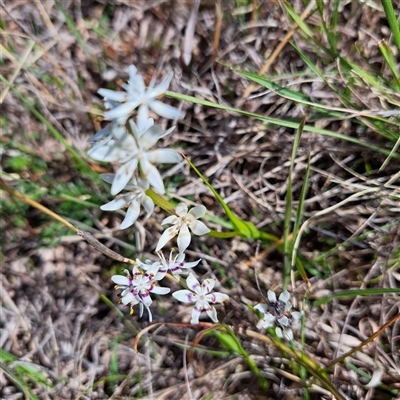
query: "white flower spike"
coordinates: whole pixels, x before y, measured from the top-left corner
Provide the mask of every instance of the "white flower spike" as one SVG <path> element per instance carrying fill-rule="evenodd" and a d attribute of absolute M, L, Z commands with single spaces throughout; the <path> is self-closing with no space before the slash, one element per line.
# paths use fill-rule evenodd
<path fill-rule="evenodd" d="M 124 128 L 113 131 L 113 138 L 98 144 L 88 151 L 88 155 L 94 159 L 101 161 L 117 162 L 120 166 L 112 183 L 111 192 L 114 196 L 124 189 L 132 177 L 139 165 L 140 171 L 143 179 L 148 181 L 151 186 L 158 192 L 164 194 L 165 190 L 161 175 L 153 163 L 179 163 L 182 159 L 181 155 L 177 152 L 171 149 L 159 149 L 148 151 L 151 147 L 155 145 L 159 139 L 171 131 L 170 130 L 164 133 L 159 125 L 151 125 L 142 133 L 136 126 L 133 121 L 129 121 L 133 136 Z"/>
<path fill-rule="evenodd" d="M 192 313 L 191 324 L 199 324 L 199 317 L 202 311 L 205 310 L 212 321 L 218 324 L 217 313 L 215 307 L 210 305 L 210 303 L 221 303 L 229 298 L 229 296 L 220 292 L 211 293 L 212 290 L 217 280 L 212 279 L 206 279 L 201 285 L 199 282 L 191 272 L 186 280 L 189 290 L 180 290 L 172 294 L 179 301 L 187 303 L 195 303 Z"/>
<path fill-rule="evenodd" d="M 156 99 L 166 91 L 173 77 L 173 73 L 171 71 L 164 80 L 157 86 L 153 88 L 154 80 L 150 83 L 150 86 L 146 89 L 142 76 L 138 74 L 135 65 L 129 66 L 129 80 L 127 84 L 121 85 L 126 92 L 119 92 L 106 89 L 101 89 L 97 92 L 108 102 L 113 101 L 121 104 L 114 108 L 104 113 L 105 120 L 112 120 L 117 119 L 126 121 L 137 107 L 140 106 L 138 111 L 137 120 L 140 129 L 149 117 L 149 108 L 154 112 L 162 117 L 173 119 L 180 119 L 184 117 L 184 113 L 177 108 L 167 105 Z"/>
<path fill-rule="evenodd" d="M 301 319 L 302 313 L 297 311 L 292 311 L 292 305 L 290 301 L 290 296 L 289 292 L 285 290 L 279 297 L 277 301 L 276 294 L 270 290 L 268 292 L 268 302 L 264 304 L 257 304 L 254 308 L 263 314 L 262 319 L 257 324 L 257 329 L 266 329 L 272 327 L 277 323 L 281 326 L 276 327 L 275 331 L 278 337 L 282 338 L 284 337 L 288 340 L 293 340 L 294 336 L 291 327 L 292 323 L 297 320 Z"/>
<path fill-rule="evenodd" d="M 160 238 L 156 248 L 156 252 L 160 251 L 165 245 L 169 241 L 177 235 L 179 236 L 177 241 L 180 254 L 185 252 L 191 241 L 191 236 L 189 229 L 196 235 L 204 235 L 211 231 L 204 223 L 197 220 L 202 217 L 203 217 L 207 209 L 202 205 L 194 207 L 189 211 L 187 205 L 180 202 L 176 208 L 176 215 L 172 215 L 164 219 L 161 224 L 170 224 L 174 225 L 166 229 Z"/>
<path fill-rule="evenodd" d="M 130 182 L 126 186 L 124 190 L 130 191 L 123 194 L 117 195 L 116 199 L 100 207 L 102 210 L 113 211 L 125 208 L 127 208 L 127 212 L 125 218 L 121 224 L 119 229 L 125 229 L 131 226 L 138 218 L 140 211 L 140 206 L 142 205 L 146 212 L 145 220 L 151 215 L 154 209 L 154 203 L 150 197 L 145 194 L 146 191 L 149 187 L 149 183 L 141 178 L 140 177 L 136 178 L 132 177 Z M 112 184 L 115 177 L 113 174 L 101 174 L 100 177 L 108 183 Z"/>

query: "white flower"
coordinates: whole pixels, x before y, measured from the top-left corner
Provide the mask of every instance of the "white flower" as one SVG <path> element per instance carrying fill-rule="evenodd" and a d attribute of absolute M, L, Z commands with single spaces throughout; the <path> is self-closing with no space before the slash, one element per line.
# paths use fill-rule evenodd
<path fill-rule="evenodd" d="M 162 252 L 157 253 L 160 259 L 160 266 L 159 273 L 164 273 L 164 277 L 168 270 L 170 270 L 172 274 L 177 276 L 179 281 L 179 274 L 183 273 L 183 269 L 193 268 L 193 267 L 197 266 L 201 259 L 193 262 L 184 262 L 185 257 L 185 253 L 178 253 L 174 258 L 173 254 L 173 250 L 170 253 L 169 259 L 167 260 Z"/>
<path fill-rule="evenodd" d="M 116 119 L 99 131 L 94 135 L 87 140 L 93 147 L 99 144 L 103 144 L 112 138 L 114 132 L 119 129 L 123 130 L 126 120 Z M 115 108 L 118 104 L 111 101 L 104 104 L 106 108 L 111 109 Z M 146 129 L 152 125 L 154 125 L 154 121 L 150 118 L 145 125 Z"/>
<path fill-rule="evenodd" d="M 117 195 L 114 200 L 100 207 L 102 210 L 113 211 L 128 207 L 125 218 L 121 224 L 119 229 L 125 229 L 131 226 L 138 218 L 140 211 L 140 205 L 142 205 L 146 212 L 145 220 L 151 215 L 154 209 L 154 201 L 145 193 L 149 186 L 148 182 L 139 177 L 138 178 L 132 177 L 130 182 L 125 186 L 124 190 L 130 191 L 126 193 Z M 113 174 L 101 174 L 100 177 L 108 183 L 112 184 L 115 177 Z"/>
<path fill-rule="evenodd" d="M 104 117 L 108 120 L 121 119 L 126 121 L 135 109 L 139 106 L 137 118 L 139 128 L 149 117 L 149 108 L 157 114 L 163 117 L 173 119 L 179 119 L 184 117 L 184 113 L 176 108 L 165 104 L 155 99 L 166 91 L 173 77 L 173 73 L 171 71 L 164 80 L 158 86 L 154 87 L 154 80 L 151 81 L 150 86 L 146 89 L 142 76 L 138 74 L 135 65 L 129 66 L 129 80 L 127 84 L 121 85 L 126 92 L 118 92 L 106 89 L 101 89 L 97 92 L 108 102 L 113 101 L 122 104 L 104 113 Z"/>
<path fill-rule="evenodd" d="M 115 275 L 111 278 L 114 283 L 116 283 L 116 289 L 122 289 L 121 298 L 122 304 L 126 305 L 131 304 L 131 314 L 133 311 L 133 305 L 140 304 L 140 316 L 142 316 L 143 310 L 143 305 L 148 309 L 149 315 L 149 321 L 152 322 L 152 316 L 149 307 L 152 303 L 152 300 L 150 296 L 151 293 L 163 295 L 170 292 L 170 288 L 156 286 L 158 268 L 150 268 L 145 272 L 141 271 L 138 266 L 134 266 L 131 275 L 128 270 L 125 270 L 127 276 Z"/>
<path fill-rule="evenodd" d="M 183 203 L 179 203 L 176 209 L 176 215 L 172 215 L 164 219 L 161 224 L 170 224 L 174 225 L 166 229 L 160 238 L 156 248 L 156 252 L 163 248 L 168 241 L 178 235 L 178 239 L 177 241 L 180 254 L 185 252 L 191 241 L 191 235 L 188 228 L 190 228 L 193 233 L 197 235 L 203 235 L 211 231 L 203 222 L 197 220 L 205 215 L 206 209 L 203 205 L 197 206 L 193 208 L 188 212 L 188 207 Z"/>
<path fill-rule="evenodd" d="M 180 290 L 172 294 L 178 301 L 189 303 L 195 303 L 192 313 L 191 324 L 199 324 L 199 316 L 204 309 L 213 322 L 218 323 L 216 308 L 208 303 L 220 303 L 228 299 L 228 295 L 219 292 L 211 293 L 212 290 L 217 280 L 212 279 L 206 279 L 201 285 L 199 282 L 191 272 L 186 280 L 189 290 Z"/>
<path fill-rule="evenodd" d="M 148 181 L 151 186 L 158 192 L 162 194 L 165 192 L 164 185 L 160 173 L 152 163 L 179 163 L 182 159 L 181 155 L 175 151 L 170 149 L 159 149 L 148 151 L 151 147 L 155 145 L 159 139 L 169 133 L 171 130 L 164 133 L 159 125 L 151 125 L 143 132 L 136 127 L 133 121 L 129 121 L 133 136 L 124 127 L 120 127 L 112 131 L 112 138 L 105 142 L 101 142 L 88 151 L 89 156 L 99 161 L 118 162 L 120 166 L 112 183 L 111 192 L 114 195 L 123 190 L 133 175 L 139 165 L 140 171 L 143 179 Z"/>
<path fill-rule="evenodd" d="M 266 329 L 274 326 L 276 321 L 280 326 L 276 327 L 276 333 L 278 337 L 284 337 L 289 340 L 293 340 L 294 336 L 291 328 L 290 327 L 293 321 L 301 319 L 302 313 L 297 311 L 292 311 L 292 305 L 290 301 L 290 296 L 289 292 L 285 290 L 279 297 L 278 301 L 275 294 L 272 290 L 268 290 L 268 302 L 264 304 L 257 304 L 254 308 L 263 314 L 263 318 L 257 323 L 257 329 Z"/>

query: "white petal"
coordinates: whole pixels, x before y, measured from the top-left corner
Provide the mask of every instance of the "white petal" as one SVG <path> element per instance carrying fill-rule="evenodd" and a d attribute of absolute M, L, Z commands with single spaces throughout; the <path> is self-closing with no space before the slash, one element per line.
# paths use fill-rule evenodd
<path fill-rule="evenodd" d="M 140 138 L 140 145 L 143 150 L 147 150 L 155 145 L 163 133 L 160 125 L 153 125 L 142 134 Z M 146 122 L 147 124 L 147 119 Z"/>
<path fill-rule="evenodd" d="M 153 165 L 144 157 L 140 160 L 140 166 L 142 174 L 144 179 L 148 181 L 151 186 L 160 194 L 164 194 L 165 192 L 165 188 L 160 174 L 157 168 Z"/>
<path fill-rule="evenodd" d="M 295 311 L 291 313 L 291 316 L 294 318 L 292 319 L 298 320 L 302 318 L 302 312 Z"/>
<path fill-rule="evenodd" d="M 171 215 L 167 217 L 161 222 L 161 225 L 169 224 L 173 224 L 175 225 L 179 223 L 179 218 L 174 215 Z"/>
<path fill-rule="evenodd" d="M 176 298 L 178 301 L 186 303 L 191 303 L 195 301 L 197 301 L 197 296 L 192 293 L 191 291 L 187 290 L 180 290 L 173 293 L 172 292 L 172 296 Z"/>
<path fill-rule="evenodd" d="M 212 306 L 209 310 L 206 310 L 207 314 L 212 321 L 216 323 L 218 323 L 217 312 L 215 308 L 215 307 Z"/>
<path fill-rule="evenodd" d="M 267 297 L 268 295 L 268 300 L 271 302 L 276 302 L 277 300 L 276 296 L 274 292 L 270 290 L 268 290 Z"/>
<path fill-rule="evenodd" d="M 154 285 L 151 292 L 157 294 L 162 295 L 167 294 L 169 293 L 171 289 L 170 288 L 155 286 Z"/>
<path fill-rule="evenodd" d="M 159 137 L 161 138 L 164 137 L 171 133 L 175 128 L 175 126 L 174 126 L 170 128 L 162 134 L 163 135 Z"/>
<path fill-rule="evenodd" d="M 197 294 L 200 289 L 200 284 L 199 282 L 192 273 L 190 273 L 186 280 L 187 285 L 189 289 L 190 289 Z"/>
<path fill-rule="evenodd" d="M 178 237 L 177 244 L 178 244 L 179 252 L 182 253 L 186 250 L 189 245 L 191 241 L 191 235 L 187 226 L 185 225 L 183 225 L 180 230 Z"/>
<path fill-rule="evenodd" d="M 216 293 L 211 293 L 205 296 L 207 301 L 213 303 L 221 303 L 229 299 L 229 295 L 218 292 L 214 292 Z"/>
<path fill-rule="evenodd" d="M 154 209 L 154 203 L 152 199 L 148 196 L 144 196 L 144 197 L 141 202 L 145 211 L 146 211 L 146 215 L 145 219 L 149 218 L 152 213 Z"/>
<path fill-rule="evenodd" d="M 195 220 L 190 223 L 190 228 L 194 234 L 198 235 L 198 236 L 206 234 L 210 232 L 210 229 L 201 221 Z"/>
<path fill-rule="evenodd" d="M 150 161 L 154 163 L 179 163 L 183 159 L 181 155 L 176 151 L 171 149 L 156 149 L 158 150 L 148 151 L 146 154 L 146 158 Z"/>
<path fill-rule="evenodd" d="M 266 313 L 264 316 L 261 320 L 258 321 L 257 326 L 258 329 L 266 329 L 273 326 L 274 325 L 275 317 L 271 314 Z"/>
<path fill-rule="evenodd" d="M 140 211 L 140 203 L 137 201 L 133 201 L 129 207 L 126 214 L 125 218 L 121 224 L 119 229 L 123 230 L 131 226 L 137 219 L 139 215 Z"/>
<path fill-rule="evenodd" d="M 111 280 L 118 285 L 125 286 L 129 286 L 129 282 L 130 282 L 128 278 L 124 276 L 116 275 L 115 275 L 111 277 Z"/>
<path fill-rule="evenodd" d="M 289 320 L 286 316 L 282 316 L 278 318 L 277 317 L 277 322 L 282 326 L 286 328 L 287 327 L 289 326 Z"/>
<path fill-rule="evenodd" d="M 280 327 L 276 327 L 275 330 L 276 334 L 279 338 L 283 338 L 283 336 L 282 329 Z"/>
<path fill-rule="evenodd" d="M 142 104 L 139 108 L 138 113 L 136 119 L 139 132 L 144 132 L 147 121 L 149 118 L 149 112 L 147 104 Z"/>
<path fill-rule="evenodd" d="M 166 244 L 168 242 L 174 237 L 176 236 L 177 232 L 177 231 L 174 225 L 164 231 L 158 242 L 156 249 L 156 253 L 157 252 L 163 248 Z"/>
<path fill-rule="evenodd" d="M 113 120 L 118 119 L 122 117 L 130 115 L 134 110 L 140 103 L 140 101 L 129 101 L 125 103 L 124 103 L 113 109 L 105 112 L 104 115 L 104 119 L 107 120 Z"/>
<path fill-rule="evenodd" d="M 201 312 L 201 311 L 196 308 L 193 308 L 192 313 L 192 317 L 190 323 L 196 325 L 199 323 L 199 319 Z"/>
<path fill-rule="evenodd" d="M 110 184 L 112 184 L 113 180 L 114 180 L 115 174 L 100 174 L 100 178 L 104 181 Z"/>
<path fill-rule="evenodd" d="M 90 144 L 91 143 L 98 141 L 107 137 L 112 134 L 112 130 L 109 128 L 112 128 L 113 123 L 111 123 L 99 131 L 94 135 L 87 140 Z"/>
<path fill-rule="evenodd" d="M 290 297 L 290 295 L 288 291 L 286 290 L 284 291 L 283 291 L 279 297 L 279 300 L 284 302 L 285 303 L 289 301 Z"/>
<path fill-rule="evenodd" d="M 120 153 L 119 149 L 116 145 L 116 140 L 111 140 L 106 144 L 97 145 L 88 150 L 88 155 L 92 158 L 99 161 L 113 162 L 118 161 L 120 157 Z"/>
<path fill-rule="evenodd" d="M 186 204 L 181 202 L 181 203 L 178 204 L 176 208 L 176 214 L 181 217 L 184 216 L 186 216 L 188 209 L 187 205 Z"/>
<path fill-rule="evenodd" d="M 122 196 L 118 198 L 117 198 L 110 202 L 101 206 L 100 209 L 106 211 L 115 211 L 125 207 L 129 202 L 130 201 L 129 196 Z"/>
<path fill-rule="evenodd" d="M 194 207 L 189 211 L 189 215 L 190 214 L 196 219 L 200 218 L 204 216 L 206 211 L 207 210 L 205 206 L 201 205 Z"/>
<path fill-rule="evenodd" d="M 137 67 L 136 69 L 135 65 L 131 64 L 129 67 L 129 81 L 131 81 L 135 79 L 137 74 Z"/>
<path fill-rule="evenodd" d="M 151 93 L 151 97 L 155 98 L 164 93 L 168 88 L 171 81 L 173 77 L 173 72 L 171 71 L 162 82 L 153 89 L 148 91 Z"/>
<path fill-rule="evenodd" d="M 107 89 L 101 88 L 103 89 L 99 89 L 98 92 L 100 95 L 101 96 L 108 100 L 116 101 L 117 102 L 121 103 L 126 101 L 128 97 L 128 94 L 125 92 L 119 92 Z"/>
<path fill-rule="evenodd" d="M 131 303 L 137 304 L 138 302 L 134 295 L 130 292 L 126 294 L 121 300 L 124 305 Z"/>
<path fill-rule="evenodd" d="M 257 304 L 254 308 L 263 314 L 267 314 L 265 313 L 269 312 L 269 307 L 265 304 Z"/>
<path fill-rule="evenodd" d="M 285 304 L 285 311 L 289 312 L 292 308 L 292 305 L 290 301 L 287 301 Z"/>
<path fill-rule="evenodd" d="M 201 260 L 200 258 L 199 260 L 198 260 L 194 262 L 188 262 L 182 264 L 184 265 L 179 265 L 180 268 L 192 268 L 198 265 Z"/>
<path fill-rule="evenodd" d="M 287 329 L 283 331 L 286 338 L 287 339 L 291 341 L 295 338 L 294 337 L 293 333 L 291 329 Z"/>
<path fill-rule="evenodd" d="M 185 115 L 185 113 L 176 108 L 157 100 L 153 100 L 149 102 L 149 107 L 157 114 L 165 118 L 174 119 L 182 119 Z"/>
<path fill-rule="evenodd" d="M 213 289 L 215 285 L 216 281 L 217 280 L 213 279 L 209 278 L 210 279 L 205 279 L 202 284 L 202 286 L 205 294 L 206 293 L 210 293 Z"/>
<path fill-rule="evenodd" d="M 130 161 L 122 165 L 117 172 L 114 179 L 111 189 L 111 194 L 115 195 L 125 188 L 125 187 L 131 178 L 137 168 L 138 160 L 135 158 Z"/>

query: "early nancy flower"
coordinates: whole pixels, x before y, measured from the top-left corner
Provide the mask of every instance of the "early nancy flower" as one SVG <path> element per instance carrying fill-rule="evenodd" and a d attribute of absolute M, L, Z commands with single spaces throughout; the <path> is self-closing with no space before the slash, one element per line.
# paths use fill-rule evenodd
<path fill-rule="evenodd" d="M 160 238 L 156 250 L 157 252 L 164 247 L 166 243 L 177 235 L 179 236 L 177 241 L 180 254 L 185 252 L 191 241 L 191 236 L 189 229 L 196 235 L 203 235 L 211 231 L 203 222 L 197 220 L 202 217 L 203 217 L 207 209 L 202 205 L 194 207 L 189 211 L 185 203 L 179 203 L 176 209 L 176 215 L 172 215 L 164 219 L 161 224 L 170 224 L 174 225 L 166 229 Z"/>
<path fill-rule="evenodd" d="M 228 295 L 219 292 L 211 293 L 216 281 L 215 279 L 206 279 L 201 285 L 191 272 L 186 280 L 189 290 L 180 290 L 172 294 L 178 301 L 189 303 L 195 303 L 192 313 L 191 324 L 199 324 L 199 316 L 204 309 L 213 322 L 218 323 L 216 308 L 209 303 L 220 303 L 228 299 Z"/>
<path fill-rule="evenodd" d="M 131 226 L 138 218 L 140 211 L 140 205 L 142 205 L 146 212 L 146 219 L 151 215 L 154 209 L 154 203 L 152 199 L 144 193 L 150 187 L 148 182 L 139 177 L 132 177 L 129 183 L 125 186 L 124 190 L 129 191 L 129 192 L 117 195 L 114 200 L 100 207 L 102 210 L 113 211 L 125 208 L 127 208 L 126 216 L 120 226 L 120 229 L 125 229 Z M 100 177 L 108 183 L 112 184 L 115 177 L 113 174 L 101 174 Z"/>
<path fill-rule="evenodd" d="M 150 268 L 145 272 L 140 270 L 139 266 L 134 266 L 131 274 L 126 269 L 127 276 L 115 275 L 111 278 L 113 282 L 117 284 L 116 289 L 122 289 L 121 298 L 122 304 L 126 305 L 130 304 L 133 313 L 133 306 L 140 303 L 140 316 L 142 315 L 143 309 L 143 305 L 149 310 L 149 321 L 152 322 L 152 315 L 148 307 L 152 304 L 152 300 L 150 296 L 151 293 L 163 295 L 170 292 L 170 288 L 162 287 L 157 286 L 157 277 L 158 268 Z"/>
<path fill-rule="evenodd" d="M 111 192 L 114 195 L 123 190 L 139 166 L 142 178 L 148 181 L 151 186 L 159 193 L 164 193 L 165 189 L 161 176 L 159 172 L 153 163 L 179 163 L 182 159 L 181 155 L 177 152 L 171 149 L 159 149 L 148 151 L 151 147 L 155 145 L 159 139 L 165 135 L 160 126 L 156 125 L 149 126 L 147 130 L 143 133 L 136 126 L 133 121 L 129 121 L 133 135 L 132 135 L 124 128 L 116 129 L 113 133 L 113 137 L 104 142 L 101 142 L 88 151 L 89 156 L 100 161 L 117 162 L 120 166 L 112 183 Z"/>
<path fill-rule="evenodd" d="M 290 301 L 290 296 L 289 292 L 285 290 L 279 297 L 278 301 L 275 294 L 272 290 L 268 290 L 268 302 L 264 304 L 257 304 L 254 308 L 263 314 L 263 318 L 257 323 L 257 329 L 266 329 L 273 326 L 276 321 L 280 326 L 276 327 L 276 333 L 280 338 L 284 337 L 289 340 L 293 340 L 294 336 L 291 328 L 290 327 L 293 321 L 301 318 L 302 313 L 297 311 L 292 311 L 292 305 Z"/>
<path fill-rule="evenodd" d="M 138 74 L 135 65 L 129 66 L 129 80 L 127 84 L 121 85 L 126 92 L 119 92 L 106 89 L 101 89 L 97 92 L 108 101 L 113 101 L 121 104 L 103 114 L 106 120 L 123 119 L 127 120 L 134 110 L 140 105 L 137 118 L 139 129 L 142 125 L 149 117 L 149 108 L 157 114 L 163 117 L 173 119 L 178 119 L 183 118 L 184 113 L 176 108 L 165 104 L 156 99 L 167 90 L 170 83 L 173 77 L 173 73 L 171 71 L 164 80 L 158 86 L 154 87 L 154 80 L 151 81 L 150 86 L 146 89 L 142 76 Z"/>
<path fill-rule="evenodd" d="M 197 266 L 201 259 L 194 262 L 184 262 L 185 257 L 185 253 L 179 253 L 175 256 L 173 256 L 173 249 L 170 253 L 169 259 L 167 260 L 162 252 L 157 253 L 160 259 L 160 266 L 159 273 L 163 272 L 165 274 L 170 270 L 173 275 L 177 277 L 179 281 L 179 274 L 183 274 L 183 269 L 193 268 L 193 267 Z"/>

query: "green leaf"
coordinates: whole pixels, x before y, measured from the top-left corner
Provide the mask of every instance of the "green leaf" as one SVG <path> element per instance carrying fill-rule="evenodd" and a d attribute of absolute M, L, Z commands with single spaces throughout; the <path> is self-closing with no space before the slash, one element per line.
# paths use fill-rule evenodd
<path fill-rule="evenodd" d="M 165 94 L 169 97 L 175 99 L 203 105 L 236 113 L 264 121 L 273 125 L 282 126 L 295 129 L 298 129 L 300 123 L 268 117 L 222 105 L 190 96 L 167 91 Z M 365 142 L 351 136 L 347 136 L 336 132 L 323 129 L 308 125 L 305 125 L 303 130 L 309 132 L 325 135 L 338 139 L 347 141 L 384 154 L 389 155 L 390 151 L 384 148 L 374 145 L 371 143 Z M 394 154 L 393 158 L 400 160 L 400 154 Z"/>
<path fill-rule="evenodd" d="M 365 296 L 377 294 L 378 295 L 388 293 L 400 293 L 400 289 L 396 288 L 377 288 L 373 289 L 369 289 L 349 290 L 337 292 L 331 295 L 322 297 L 314 302 L 314 306 L 316 307 L 331 301 L 337 298 L 353 298 L 357 296 Z"/>

